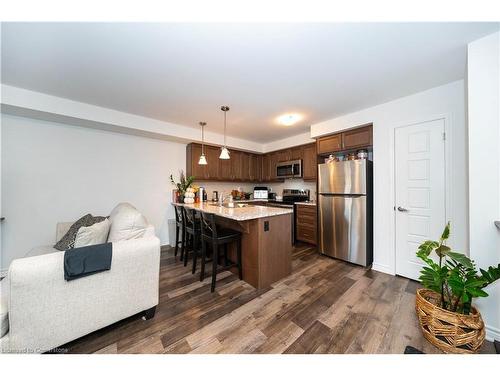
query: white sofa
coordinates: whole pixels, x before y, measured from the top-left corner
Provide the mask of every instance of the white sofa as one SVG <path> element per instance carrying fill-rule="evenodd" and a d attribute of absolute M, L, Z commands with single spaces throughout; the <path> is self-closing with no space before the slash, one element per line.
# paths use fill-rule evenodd
<path fill-rule="evenodd" d="M 140 238 L 113 242 L 111 270 L 70 281 L 65 281 L 63 260 L 64 252 L 48 247 L 36 248 L 23 258 L 14 260 L 9 267 L 8 276 L 1 281 L 2 293 L 1 298 L 4 310 L 8 309 L 8 331 L 0 340 L 2 353 L 39 353 L 48 351 L 113 323 L 141 312 L 145 318 L 152 318 L 159 299 L 159 281 L 160 243 L 152 226 L 148 226 Z M 58 224 L 56 240 L 59 240 L 72 223 Z"/>

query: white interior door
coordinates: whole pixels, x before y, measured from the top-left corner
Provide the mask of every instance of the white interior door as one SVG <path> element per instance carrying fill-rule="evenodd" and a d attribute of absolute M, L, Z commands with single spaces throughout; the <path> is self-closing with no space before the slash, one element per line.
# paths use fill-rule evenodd
<path fill-rule="evenodd" d="M 444 119 L 438 119 L 395 129 L 395 216 L 396 274 L 413 279 L 418 279 L 423 262 L 416 257 L 417 248 L 425 240 L 439 238 L 446 221 L 445 153 L 445 132 Z"/>

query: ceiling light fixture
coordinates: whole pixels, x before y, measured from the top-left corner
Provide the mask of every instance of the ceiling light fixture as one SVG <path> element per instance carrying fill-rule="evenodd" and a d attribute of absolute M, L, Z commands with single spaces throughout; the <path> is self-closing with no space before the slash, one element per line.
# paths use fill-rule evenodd
<path fill-rule="evenodd" d="M 230 155 L 229 151 L 226 146 L 226 116 L 227 110 L 228 112 L 230 108 L 227 106 L 222 106 L 221 109 L 224 113 L 224 144 L 222 148 L 221 147 L 221 152 L 219 158 L 222 159 L 226 159 L 224 160 L 230 159 Z"/>
<path fill-rule="evenodd" d="M 206 157 L 204 153 L 204 127 L 206 126 L 206 122 L 199 122 L 199 124 L 201 128 L 202 139 L 201 150 L 201 154 L 198 163 L 200 165 L 207 165 L 207 162 Z"/>
<path fill-rule="evenodd" d="M 291 114 L 286 114 L 282 115 L 277 118 L 278 123 L 285 126 L 289 126 L 293 125 L 302 119 L 302 115 L 293 113 L 289 113 Z"/>

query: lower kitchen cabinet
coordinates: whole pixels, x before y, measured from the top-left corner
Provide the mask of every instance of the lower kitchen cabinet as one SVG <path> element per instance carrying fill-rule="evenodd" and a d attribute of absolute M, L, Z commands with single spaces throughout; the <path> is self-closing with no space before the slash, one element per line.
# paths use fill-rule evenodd
<path fill-rule="evenodd" d="M 317 209 L 316 205 L 312 205 L 296 204 L 296 240 L 308 243 L 315 245 L 317 244 Z"/>

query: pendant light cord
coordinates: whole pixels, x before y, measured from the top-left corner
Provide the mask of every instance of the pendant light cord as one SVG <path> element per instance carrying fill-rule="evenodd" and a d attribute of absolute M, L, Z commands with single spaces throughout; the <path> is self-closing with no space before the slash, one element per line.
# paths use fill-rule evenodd
<path fill-rule="evenodd" d="M 226 115 L 227 111 L 224 111 L 224 147 L 228 146 L 226 144 Z"/>

